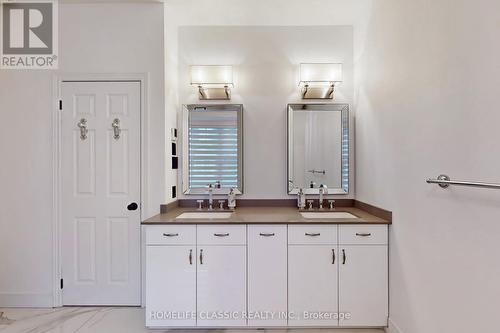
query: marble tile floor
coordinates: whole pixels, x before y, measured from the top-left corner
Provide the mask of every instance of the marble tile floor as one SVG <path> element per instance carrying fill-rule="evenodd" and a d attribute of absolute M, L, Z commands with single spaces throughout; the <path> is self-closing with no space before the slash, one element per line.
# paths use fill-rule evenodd
<path fill-rule="evenodd" d="M 52 309 L 12 308 L 0 308 L 0 333 L 115 333 L 145 333 L 166 332 L 175 330 L 149 330 L 144 327 L 144 309 L 135 307 L 64 307 Z M 282 333 L 286 332 L 299 333 L 381 333 L 385 331 L 378 329 L 294 329 L 292 330 L 268 330 L 272 333 Z M 241 329 L 243 330 L 193 330 L 190 332 L 201 333 L 213 332 L 218 333 L 265 333 L 266 330 Z M 189 333 L 191 330 L 178 330 L 179 333 Z"/>

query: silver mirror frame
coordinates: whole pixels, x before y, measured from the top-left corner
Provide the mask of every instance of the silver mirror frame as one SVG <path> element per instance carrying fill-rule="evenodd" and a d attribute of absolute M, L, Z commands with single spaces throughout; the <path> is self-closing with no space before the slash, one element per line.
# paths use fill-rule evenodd
<path fill-rule="evenodd" d="M 306 111 L 314 107 L 317 112 L 319 109 L 329 112 L 336 111 L 341 112 L 342 124 L 342 134 L 341 183 L 341 188 L 328 188 L 328 194 L 349 195 L 350 169 L 350 127 L 349 104 L 333 103 L 320 103 L 314 104 L 287 104 L 287 170 L 286 187 L 287 193 L 291 195 L 299 193 L 299 188 L 294 186 L 291 178 L 291 157 L 293 154 L 291 151 L 291 140 L 292 130 L 290 125 L 293 120 L 292 113 L 297 110 L 302 110 Z M 304 194 L 319 194 L 319 188 L 303 188 Z"/>
<path fill-rule="evenodd" d="M 196 189 L 189 189 L 189 182 L 189 112 L 192 110 L 203 108 L 207 110 L 213 109 L 218 111 L 231 110 L 238 112 L 238 117 L 239 121 L 238 126 L 239 129 L 238 134 L 238 172 L 241 178 L 240 187 L 234 189 L 234 193 L 238 195 L 243 194 L 244 181 L 243 158 L 243 104 L 190 104 L 182 106 L 182 122 L 180 128 L 180 135 L 181 139 L 179 143 L 182 154 L 182 169 L 180 170 L 182 175 L 182 184 L 183 194 L 188 195 L 194 195 L 207 194 L 207 190 L 202 188 Z M 229 188 L 221 188 L 219 189 L 213 188 L 213 194 L 225 195 L 229 193 Z"/>

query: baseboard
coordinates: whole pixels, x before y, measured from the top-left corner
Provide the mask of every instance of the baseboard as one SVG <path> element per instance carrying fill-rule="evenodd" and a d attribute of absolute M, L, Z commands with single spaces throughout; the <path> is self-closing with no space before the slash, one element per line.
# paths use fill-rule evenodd
<path fill-rule="evenodd" d="M 389 318 L 388 323 L 388 327 L 384 330 L 388 333 L 402 333 L 402 330 Z"/>
<path fill-rule="evenodd" d="M 53 297 L 52 293 L 4 293 L 0 292 L 0 307 L 37 307 L 48 308 L 53 307 Z"/>

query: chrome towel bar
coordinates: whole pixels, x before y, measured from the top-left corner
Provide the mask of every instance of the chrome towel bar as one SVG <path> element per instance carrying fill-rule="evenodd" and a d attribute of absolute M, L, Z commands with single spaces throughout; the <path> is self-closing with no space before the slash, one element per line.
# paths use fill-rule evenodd
<path fill-rule="evenodd" d="M 463 181 L 451 180 L 449 176 L 445 175 L 441 175 L 434 179 L 427 179 L 426 182 L 430 184 L 437 184 L 442 188 L 447 188 L 451 185 L 464 186 L 476 187 L 485 188 L 496 189 L 500 189 L 500 184 L 490 183 L 479 182 Z"/>

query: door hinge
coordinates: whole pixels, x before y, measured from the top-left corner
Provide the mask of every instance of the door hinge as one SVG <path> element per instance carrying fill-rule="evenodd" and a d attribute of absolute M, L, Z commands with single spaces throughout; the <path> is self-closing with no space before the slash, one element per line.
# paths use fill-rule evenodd
<path fill-rule="evenodd" d="M 63 289 L 64 285 L 63 279 L 61 277 L 60 282 L 60 289 Z"/>
<path fill-rule="evenodd" d="M 59 110 L 62 110 L 62 99 L 60 99 L 59 102 Z"/>

